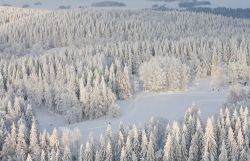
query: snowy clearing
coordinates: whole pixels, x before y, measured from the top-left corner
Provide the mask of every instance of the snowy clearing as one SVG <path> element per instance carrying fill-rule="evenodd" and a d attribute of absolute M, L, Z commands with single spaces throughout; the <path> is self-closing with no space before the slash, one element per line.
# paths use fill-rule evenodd
<path fill-rule="evenodd" d="M 175 120 L 178 121 L 182 119 L 186 110 L 194 104 L 201 110 L 201 116 L 203 120 L 206 120 L 208 117 L 219 113 L 220 107 L 225 103 L 228 89 L 220 89 L 219 91 L 216 89 L 213 91 L 208 80 L 202 80 L 194 83 L 186 92 L 168 93 L 160 93 L 156 94 L 152 93 L 146 93 L 146 92 L 138 94 L 134 99 L 123 101 L 119 101 L 120 109 L 121 113 L 119 117 L 115 118 L 105 118 L 78 123 L 70 125 L 65 125 L 65 121 L 61 116 L 49 115 L 43 111 L 39 111 L 39 115 L 36 116 L 40 124 L 40 130 L 45 130 L 52 131 L 54 127 L 59 128 L 65 127 L 75 128 L 79 128 L 85 138 L 92 132 L 95 136 L 99 136 L 101 133 L 105 134 L 107 125 L 111 123 L 113 130 L 117 132 L 120 121 L 126 126 L 130 126 L 134 124 L 138 126 L 142 125 L 146 122 L 152 117 L 157 118 L 162 118 L 171 121 L 171 122 Z"/>

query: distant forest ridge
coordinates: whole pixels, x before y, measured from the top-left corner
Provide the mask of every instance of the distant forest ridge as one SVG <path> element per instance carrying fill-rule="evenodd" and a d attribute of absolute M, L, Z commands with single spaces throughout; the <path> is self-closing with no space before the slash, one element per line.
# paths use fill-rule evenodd
<path fill-rule="evenodd" d="M 215 8 L 205 7 L 189 7 L 191 8 L 187 8 L 183 11 L 188 11 L 199 13 L 206 13 L 218 15 L 226 16 L 226 17 L 239 18 L 249 19 L 250 17 L 250 8 L 244 8 L 246 9 L 241 8 L 233 9 L 234 8 L 219 7 Z M 155 5 L 151 8 L 154 10 L 161 11 L 173 10 L 177 10 L 176 9 L 172 9 L 168 8 L 164 5 L 161 6 Z M 181 11 L 182 11 L 184 10 L 179 10 Z M 180 9 L 177 9 L 178 10 Z"/>
<path fill-rule="evenodd" d="M 190 11 L 199 12 L 209 13 L 213 14 L 220 15 L 228 17 L 239 18 L 245 18 L 249 19 L 250 17 L 250 8 L 243 9 L 241 8 L 234 9 L 230 8 L 219 7 L 217 8 L 201 7 L 196 7 L 198 8 L 189 8 L 185 10 Z"/>

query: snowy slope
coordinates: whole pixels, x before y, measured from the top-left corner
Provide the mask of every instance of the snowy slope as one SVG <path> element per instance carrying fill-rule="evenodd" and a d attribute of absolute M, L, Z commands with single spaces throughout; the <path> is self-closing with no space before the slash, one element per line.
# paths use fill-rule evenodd
<path fill-rule="evenodd" d="M 34 8 L 44 8 L 55 9 L 62 5 L 66 6 L 70 5 L 72 8 L 76 8 L 80 6 L 89 6 L 94 2 L 101 2 L 105 0 L 39 0 L 17 0 L 0 0 L 0 5 L 7 4 L 9 4 L 13 6 L 17 6 L 21 7 L 25 4 L 27 4 Z M 178 4 L 177 2 L 170 2 L 168 3 L 159 1 L 155 2 L 147 0 L 116 0 L 114 1 L 121 2 L 127 4 L 127 8 L 148 8 L 152 7 L 152 5 L 156 4 L 161 5 L 166 4 L 167 7 L 175 8 L 179 5 Z M 250 6 L 250 1 L 248 0 L 239 0 L 241 1 L 235 0 L 210 0 L 211 4 L 212 3 L 211 7 L 221 7 L 242 8 L 249 8 Z M 41 2 L 43 4 L 39 6 L 33 4 L 37 2 Z"/>
<path fill-rule="evenodd" d="M 158 94 L 148 93 L 142 93 L 136 96 L 134 99 L 126 101 L 120 101 L 119 104 L 121 107 L 121 113 L 119 117 L 115 118 L 106 118 L 69 125 L 70 128 L 78 127 L 81 131 L 83 136 L 87 137 L 90 132 L 93 132 L 95 136 L 99 136 L 101 133 L 105 133 L 107 125 L 111 123 L 113 129 L 115 132 L 118 128 L 120 121 L 124 124 L 129 126 L 134 124 L 138 125 L 142 125 L 152 117 L 157 118 L 162 118 L 171 121 L 178 120 L 182 119 L 186 110 L 194 104 L 195 104 L 201 109 L 201 113 L 202 119 L 206 120 L 210 116 L 218 113 L 221 106 L 226 100 L 227 89 L 222 89 L 218 91 L 217 90 L 213 91 L 208 80 L 203 80 L 197 82 L 190 88 L 185 92 L 173 93 L 162 93 Z M 43 111 L 39 111 L 39 115 L 37 115 L 41 130 L 46 129 L 50 131 L 55 127 L 63 127 L 65 123 L 62 117 L 58 116 L 50 115 Z"/>

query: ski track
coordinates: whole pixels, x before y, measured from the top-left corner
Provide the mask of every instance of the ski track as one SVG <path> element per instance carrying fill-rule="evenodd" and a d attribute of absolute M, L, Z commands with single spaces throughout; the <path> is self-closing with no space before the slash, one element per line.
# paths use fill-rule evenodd
<path fill-rule="evenodd" d="M 162 118 L 171 122 L 175 121 L 180 121 L 182 120 L 186 110 L 194 104 L 201 110 L 201 116 L 204 121 L 209 117 L 218 114 L 221 106 L 225 103 L 228 89 L 227 88 L 213 91 L 209 83 L 209 80 L 202 80 L 197 82 L 190 88 L 186 92 L 166 93 L 149 93 L 145 92 L 137 94 L 135 98 L 133 99 L 122 101 L 117 101 L 121 108 L 120 111 L 120 115 L 116 118 L 103 117 L 99 119 L 86 121 L 70 125 L 67 125 L 63 117 L 58 115 L 48 114 L 45 110 L 40 110 L 36 111 L 38 120 L 40 127 L 41 131 L 45 129 L 50 132 L 55 128 L 62 128 L 67 127 L 72 128 L 79 128 L 81 132 L 83 137 L 86 139 L 90 133 L 97 137 L 101 134 L 105 134 L 107 126 L 110 123 L 114 132 L 117 132 L 119 127 L 120 122 L 122 122 L 124 126 L 131 126 L 134 124 L 140 127 L 143 125 L 153 117 L 156 118 Z"/>

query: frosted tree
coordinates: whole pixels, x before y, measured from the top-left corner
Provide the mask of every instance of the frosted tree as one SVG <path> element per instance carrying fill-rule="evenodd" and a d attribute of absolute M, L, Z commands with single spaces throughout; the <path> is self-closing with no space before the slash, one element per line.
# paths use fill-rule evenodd
<path fill-rule="evenodd" d="M 188 84 L 190 80 L 190 74 L 189 69 L 186 65 L 182 65 L 180 73 L 181 78 L 180 76 L 180 89 L 185 90 L 186 89 Z"/>
<path fill-rule="evenodd" d="M 15 123 L 13 123 L 11 127 L 11 131 L 7 136 L 4 142 L 3 149 L 4 150 L 2 150 L 5 155 L 10 155 L 10 156 L 14 155 L 16 147 L 17 141 L 17 133 Z"/>
<path fill-rule="evenodd" d="M 0 96 L 3 96 L 4 95 L 6 91 L 5 90 L 5 86 L 4 79 L 2 73 L 0 73 Z"/>
<path fill-rule="evenodd" d="M 240 152 L 239 156 L 239 160 L 241 161 L 245 161 L 249 160 L 249 157 L 246 150 L 245 149 L 244 147 Z"/>
<path fill-rule="evenodd" d="M 125 144 L 124 137 L 121 131 L 119 131 L 119 133 L 117 145 L 117 158 L 121 159 L 120 158 L 122 148 L 126 145 Z"/>
<path fill-rule="evenodd" d="M 223 139 L 222 144 L 220 148 L 220 150 L 219 161 L 228 161 L 228 157 L 227 154 L 228 154 L 226 145 L 224 140 Z"/>
<path fill-rule="evenodd" d="M 40 143 L 41 150 L 42 149 L 46 151 L 48 148 L 47 137 L 47 133 L 45 129 L 40 135 L 39 137 Z"/>
<path fill-rule="evenodd" d="M 0 150 L 2 150 L 2 147 L 4 143 L 4 138 L 6 137 L 7 133 L 7 129 L 5 123 L 6 122 L 2 119 L 4 118 L 0 119 Z"/>
<path fill-rule="evenodd" d="M 135 152 L 133 150 L 132 157 L 132 161 L 138 161 L 138 159 Z"/>
<path fill-rule="evenodd" d="M 239 152 L 243 150 L 245 146 L 245 142 L 242 132 L 241 127 L 238 131 L 237 138 L 237 147 L 239 151 Z"/>
<path fill-rule="evenodd" d="M 79 154 L 79 161 L 84 161 L 84 157 L 85 153 L 84 152 L 84 148 L 83 144 L 81 144 Z"/>
<path fill-rule="evenodd" d="M 33 161 L 30 154 L 28 154 L 26 161 Z"/>
<path fill-rule="evenodd" d="M 21 117 L 21 113 L 23 112 L 21 105 L 21 98 L 15 97 L 14 106 L 13 104 L 14 110 L 14 112 L 13 110 L 14 114 L 13 112 L 14 118 L 20 118 Z"/>
<path fill-rule="evenodd" d="M 172 148 L 171 146 L 172 150 L 173 155 L 172 153 L 172 155 L 175 161 L 176 160 L 181 160 L 181 156 L 182 158 L 181 153 L 180 138 L 180 130 L 178 125 L 177 122 L 175 122 L 173 123 L 172 132 Z"/>
<path fill-rule="evenodd" d="M 197 127 L 194 137 L 192 138 L 191 145 L 189 149 L 188 161 L 197 161 L 202 160 L 202 156 L 203 138 L 204 136 L 203 131 L 202 129 L 199 121 L 197 121 Z"/>
<path fill-rule="evenodd" d="M 16 153 L 19 154 L 18 157 L 19 160 L 24 160 L 26 159 L 26 155 L 28 150 L 28 146 L 26 142 L 27 131 L 26 130 L 25 124 L 21 121 L 19 127 L 18 131 L 17 138 Z"/>
<path fill-rule="evenodd" d="M 181 147 L 180 146 L 181 150 L 180 148 L 181 156 L 180 160 L 185 161 L 189 160 L 188 159 L 188 153 L 186 147 L 186 139 L 184 133 L 183 134 L 182 132 L 180 145 Z"/>
<path fill-rule="evenodd" d="M 164 148 L 164 153 L 163 160 L 165 161 L 169 161 L 173 160 L 172 151 L 172 138 L 171 134 L 168 134 L 168 135 Z"/>
<path fill-rule="evenodd" d="M 148 140 L 146 134 L 146 132 L 144 131 L 142 132 L 142 136 L 141 151 L 140 158 L 143 160 L 145 160 L 147 156 L 147 152 Z"/>
<path fill-rule="evenodd" d="M 93 154 L 92 156 L 93 153 L 90 145 L 88 141 L 86 144 L 84 155 L 84 160 L 87 161 L 93 161 Z"/>
<path fill-rule="evenodd" d="M 113 159 L 112 148 L 110 142 L 108 142 L 107 145 L 106 150 L 106 154 L 105 161 L 112 161 Z"/>
<path fill-rule="evenodd" d="M 123 70 L 124 71 L 118 71 L 117 74 L 117 84 L 118 98 L 123 99 L 127 99 L 131 97 L 131 85 L 130 81 L 129 70 L 127 66 L 125 66 Z"/>
<path fill-rule="evenodd" d="M 96 153 L 95 160 L 99 161 L 102 160 L 102 159 L 105 155 L 106 144 L 105 139 L 103 136 L 104 135 L 100 135 L 99 147 L 98 148 Z"/>
<path fill-rule="evenodd" d="M 121 151 L 120 160 L 120 161 L 130 161 L 128 160 L 127 160 L 126 153 L 126 151 L 124 147 L 123 147 Z"/>
<path fill-rule="evenodd" d="M 87 104 L 88 97 L 86 88 L 83 81 L 84 78 L 81 78 L 79 81 L 80 91 L 80 95 L 79 98 L 80 96 L 79 100 L 84 104 L 82 105 Z"/>
<path fill-rule="evenodd" d="M 57 149 L 56 152 L 55 161 L 60 161 L 61 159 L 60 149 Z"/>
<path fill-rule="evenodd" d="M 132 145 L 130 135 L 128 135 L 126 143 L 125 152 L 126 150 L 126 159 L 128 160 L 132 160 L 132 153 L 133 151 L 132 147 L 131 143 Z"/>
<path fill-rule="evenodd" d="M 71 151 L 70 150 L 68 146 L 67 145 L 64 149 L 63 154 L 62 161 L 72 161 Z"/>
<path fill-rule="evenodd" d="M 108 124 L 107 128 L 106 133 L 107 136 L 110 141 L 112 140 L 112 134 L 113 136 L 112 131 L 112 129 L 111 124 Z"/>
<path fill-rule="evenodd" d="M 148 144 L 147 153 L 147 155 L 146 160 L 149 161 L 154 161 L 155 159 L 155 154 L 153 144 L 151 138 Z"/>
<path fill-rule="evenodd" d="M 31 126 L 34 120 L 33 121 L 34 118 L 32 110 L 31 105 L 28 105 L 27 108 L 25 116 L 26 115 L 25 119 L 26 117 L 26 122 L 28 130 L 29 129 L 31 129 Z"/>
<path fill-rule="evenodd" d="M 40 159 L 42 161 L 46 161 L 47 159 L 47 152 L 45 150 L 41 150 L 41 154 Z"/>
<path fill-rule="evenodd" d="M 221 64 L 221 59 L 220 55 L 216 50 L 214 47 L 213 52 L 212 59 L 211 72 L 212 82 L 211 82 L 213 86 L 218 87 L 222 86 L 225 80 L 224 75 L 225 71 L 224 73 L 223 68 Z"/>
<path fill-rule="evenodd" d="M 30 135 L 29 144 L 29 148 L 31 152 L 31 156 L 33 156 L 33 159 L 38 159 L 40 153 L 40 149 L 37 136 L 37 129 L 36 120 L 35 122 L 34 118 L 31 126 Z"/>
<path fill-rule="evenodd" d="M 59 141 L 57 129 L 53 129 L 53 131 L 49 138 L 49 143 L 50 147 L 56 150 L 59 146 Z"/>
<path fill-rule="evenodd" d="M 231 127 L 229 127 L 228 132 L 227 145 L 228 155 L 228 159 L 232 161 L 237 160 L 238 160 L 238 152 L 237 145 L 234 135 L 234 133 Z"/>
<path fill-rule="evenodd" d="M 204 161 L 213 161 L 217 159 L 217 145 L 215 139 L 215 135 L 214 130 L 213 123 L 211 118 L 208 118 L 207 124 L 204 136 L 204 147 L 202 159 Z"/>
<path fill-rule="evenodd" d="M 141 150 L 140 144 L 138 131 L 135 125 L 133 125 L 133 127 L 131 131 L 133 133 L 132 136 L 133 134 L 132 139 L 132 148 L 135 153 L 135 154 L 138 159 L 140 152 L 140 148 Z"/>
<path fill-rule="evenodd" d="M 48 159 L 50 161 L 56 161 L 57 157 L 56 159 L 56 151 L 57 150 L 53 149 L 49 152 Z"/>
<path fill-rule="evenodd" d="M 115 94 L 116 93 L 116 89 L 117 91 L 116 87 L 117 89 L 116 84 L 115 70 L 114 67 L 115 69 L 113 62 L 112 65 L 110 67 L 109 80 L 108 85 L 112 90 Z"/>

